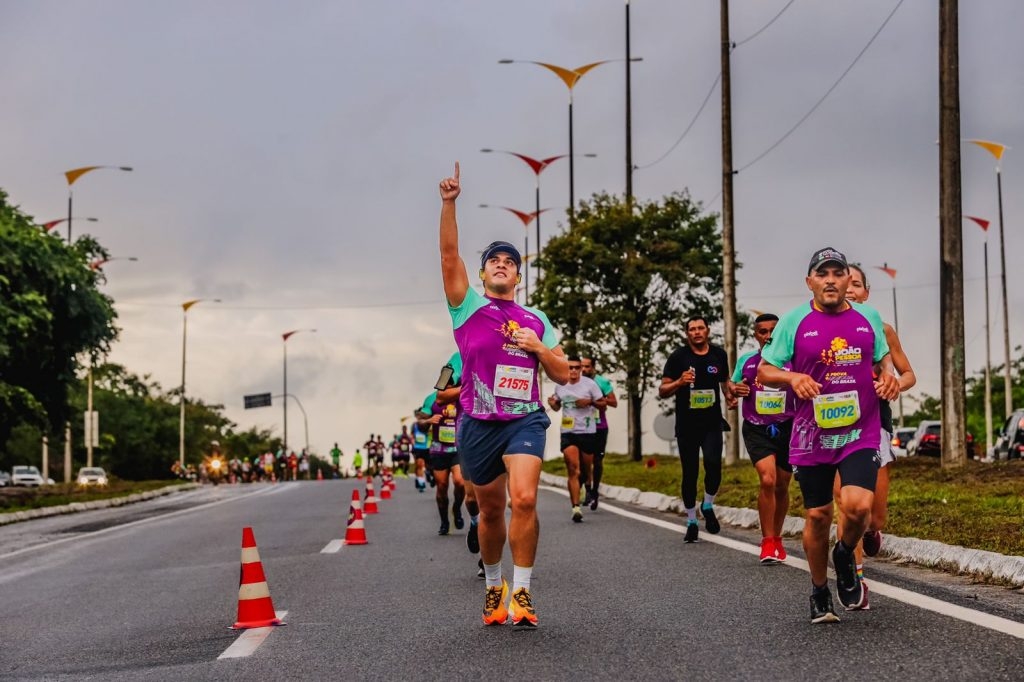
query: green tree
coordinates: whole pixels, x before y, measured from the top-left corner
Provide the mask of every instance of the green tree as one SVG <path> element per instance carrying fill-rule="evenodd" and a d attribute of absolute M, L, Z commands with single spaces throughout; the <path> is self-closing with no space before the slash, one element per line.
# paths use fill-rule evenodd
<path fill-rule="evenodd" d="M 721 236 L 715 214 L 707 214 L 684 193 L 671 194 L 660 201 L 635 202 L 632 212 L 622 199 L 601 192 L 579 206 L 570 229 L 548 241 L 539 264 L 543 273 L 532 301 L 564 332 L 563 343 L 591 352 L 605 370 L 623 372 L 625 379 L 620 382 L 627 398 L 629 453 L 636 461 L 641 458 L 641 406 L 649 389 L 660 382 L 664 359 L 684 338 L 686 318 L 701 313 L 712 322 L 721 318 L 722 258 Z"/>
<path fill-rule="evenodd" d="M 0 190 L 0 411 L 5 416 L 0 421 L 0 443 L 5 443 L 15 425 L 29 423 L 53 433 L 61 433 L 69 414 L 67 389 L 83 356 L 105 354 L 117 333 L 112 300 L 97 289 L 102 274 L 87 267 L 90 259 L 107 256 L 106 252 L 95 240 L 86 236 L 69 245 L 55 235 L 46 233 L 16 207 L 9 204 L 6 193 Z"/>

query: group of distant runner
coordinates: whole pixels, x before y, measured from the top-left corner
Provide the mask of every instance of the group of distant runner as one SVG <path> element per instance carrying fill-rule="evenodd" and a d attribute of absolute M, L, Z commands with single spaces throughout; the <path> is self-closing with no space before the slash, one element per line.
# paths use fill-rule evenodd
<path fill-rule="evenodd" d="M 730 365 L 725 350 L 709 342 L 709 321 L 699 314 L 686 321 L 686 343 L 668 356 L 659 390 L 660 398 L 675 398 L 676 431 L 682 470 L 681 494 L 686 516 L 685 544 L 699 540 L 698 510 L 709 534 L 721 532 L 713 505 L 722 480 L 723 431 L 729 428 L 721 409 L 742 407 L 744 444 L 760 480 L 758 505 L 762 537 L 759 561 L 764 565 L 787 561 L 781 530 L 788 511 L 790 479 L 797 479 L 806 509 L 802 543 L 811 574 L 811 623 L 838 622 L 827 573 L 834 502 L 837 506 L 838 538 L 831 552 L 839 600 L 846 611 L 869 609 L 861 556 L 878 554 L 885 524 L 893 424 L 889 402 L 917 381 L 894 330 L 868 305 L 869 287 L 864 271 L 830 246 L 813 253 L 805 278 L 812 299 L 783 315 L 759 314 L 752 329 L 759 348 Z M 449 533 L 449 479 L 455 489 L 450 518 L 458 529 L 464 523 L 459 509 L 464 494 L 471 521 L 471 550 L 479 549 L 485 588 L 483 623 L 534 628 L 539 623 L 530 584 L 539 531 L 536 502 L 549 417 L 541 401 L 541 369 L 555 385 L 547 406 L 561 414 L 560 447 L 566 463 L 572 522 L 582 522 L 584 505 L 597 510 L 607 431 L 606 410 L 618 404 L 610 382 L 597 374 L 593 358 L 565 355 L 544 312 L 514 302 L 523 257 L 511 242 L 493 242 L 483 250 L 477 275 L 483 284 L 483 295 L 470 286 L 468 270 L 459 252 L 456 200 L 461 191 L 459 164 L 453 175 L 441 181 L 440 255 L 443 284 L 458 349 L 442 373 L 442 379 L 417 411 L 417 429 L 429 430 L 427 449 L 415 438 L 418 489 L 425 489 L 424 471 L 434 470 L 442 534 Z M 511 586 L 503 573 L 501 559 L 507 539 L 513 559 Z M 697 486 L 701 455 L 704 463 L 704 495 L 698 507 Z"/>

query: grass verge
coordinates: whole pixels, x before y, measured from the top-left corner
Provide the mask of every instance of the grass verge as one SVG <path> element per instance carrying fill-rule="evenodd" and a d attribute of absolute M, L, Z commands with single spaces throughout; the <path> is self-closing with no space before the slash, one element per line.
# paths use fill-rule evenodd
<path fill-rule="evenodd" d="M 105 487 L 90 486 L 84 487 L 73 484 L 59 484 L 35 488 L 13 487 L 0 488 L 0 513 L 14 512 L 69 504 L 79 502 L 87 502 L 127 496 L 132 494 L 145 492 L 181 483 L 173 480 L 156 480 L 152 481 L 112 481 Z"/>
<path fill-rule="evenodd" d="M 892 465 L 887 532 L 904 537 L 912 537 L 1012 555 L 1024 555 L 1024 460 L 991 464 L 968 461 L 964 468 L 957 470 L 942 469 L 937 458 L 911 457 L 899 459 Z M 653 460 L 654 466 L 649 468 L 622 455 L 608 455 L 605 459 L 603 483 L 657 492 L 672 496 L 680 496 L 681 470 L 677 456 L 646 456 L 644 461 Z M 758 477 L 748 460 L 736 465 L 724 467 L 721 487 L 715 502 L 721 505 L 757 509 Z M 790 515 L 803 517 L 802 497 L 794 481 L 790 489 Z M 544 471 L 565 476 L 564 462 L 559 459 L 545 462 Z M 703 466 L 697 488 L 699 495 L 703 495 Z"/>

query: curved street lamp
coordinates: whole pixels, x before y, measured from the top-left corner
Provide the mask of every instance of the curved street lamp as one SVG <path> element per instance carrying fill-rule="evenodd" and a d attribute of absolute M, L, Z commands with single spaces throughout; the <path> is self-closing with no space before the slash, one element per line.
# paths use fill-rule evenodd
<path fill-rule="evenodd" d="M 66 178 L 69 192 L 68 197 L 68 216 L 66 220 L 68 229 L 68 243 L 71 243 L 72 237 L 72 196 L 73 198 L 72 186 L 77 179 L 86 174 L 92 171 L 100 169 L 110 169 L 129 172 L 134 168 L 127 166 L 87 166 L 65 171 Z"/>
<path fill-rule="evenodd" d="M 134 262 L 138 261 L 138 257 L 107 257 L 109 258 L 96 259 L 89 264 L 90 270 L 102 270 L 102 266 L 113 261 L 124 260 Z"/>
<path fill-rule="evenodd" d="M 898 336 L 899 329 L 898 322 L 898 312 L 896 288 L 895 279 L 896 281 L 897 270 L 888 266 L 886 262 L 881 266 L 873 266 L 877 269 L 883 272 L 891 278 L 893 282 L 893 286 L 892 290 L 894 315 L 893 322 L 893 327 Z M 904 427 L 904 414 L 902 393 L 898 397 L 899 421 L 899 427 Z"/>
<path fill-rule="evenodd" d="M 974 216 L 964 215 L 963 218 L 973 221 L 984 231 L 984 248 L 983 252 L 984 266 L 985 329 L 986 343 L 985 378 L 985 418 L 986 422 L 985 453 L 986 458 L 992 447 L 991 441 L 993 428 L 993 418 L 991 400 L 991 354 L 990 331 L 990 305 L 989 282 L 988 251 L 988 229 L 991 221 Z"/>
<path fill-rule="evenodd" d="M 523 254 L 522 255 L 524 264 L 523 279 L 525 295 L 525 299 L 528 304 L 529 298 L 529 263 L 527 259 L 529 255 L 529 226 L 535 219 L 539 221 L 540 214 L 551 209 L 541 209 L 531 212 L 526 212 L 503 206 L 494 206 L 487 204 L 480 204 L 479 208 L 492 208 L 504 210 L 516 216 L 521 222 L 524 228 L 525 233 Z"/>
<path fill-rule="evenodd" d="M 63 218 L 46 222 L 40 225 L 44 232 L 48 232 L 58 225 L 68 221 L 68 218 Z M 98 222 L 98 219 L 93 217 L 75 217 L 79 220 L 84 220 L 92 222 Z"/>
<path fill-rule="evenodd" d="M 283 442 L 282 446 L 286 457 L 288 452 L 288 431 L 287 408 L 287 398 L 288 394 L 287 383 L 287 342 L 291 336 L 301 332 L 306 332 L 315 333 L 318 329 L 295 329 L 282 334 L 283 348 L 283 385 L 284 387 L 283 394 L 285 398 L 282 402 L 284 411 L 283 434 Z"/>
<path fill-rule="evenodd" d="M 180 400 L 179 443 L 179 463 L 183 469 L 185 465 L 185 414 L 186 360 L 187 330 L 187 313 L 191 307 L 202 302 L 211 302 L 220 303 L 221 299 L 192 299 L 181 304 L 183 311 L 183 335 L 182 358 L 182 376 Z"/>
<path fill-rule="evenodd" d="M 1013 399 L 1009 327 L 1006 265 L 1001 174 L 1001 159 L 1006 150 L 1010 148 L 1002 143 L 978 139 L 968 139 L 966 141 L 986 150 L 995 158 L 996 162 L 995 173 L 996 171 L 999 230 L 1001 275 L 1001 283 L 1003 318 L 1003 340 L 1005 359 L 1004 375 L 1005 385 L 1005 417 L 1009 418 L 1013 412 Z"/>

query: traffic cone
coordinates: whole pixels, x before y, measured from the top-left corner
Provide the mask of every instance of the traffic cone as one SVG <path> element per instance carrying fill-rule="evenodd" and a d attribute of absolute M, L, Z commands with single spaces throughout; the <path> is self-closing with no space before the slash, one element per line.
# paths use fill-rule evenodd
<path fill-rule="evenodd" d="M 351 508 L 344 541 L 346 545 L 363 545 L 368 544 L 362 511 L 358 506 Z"/>
<path fill-rule="evenodd" d="M 367 482 L 365 497 L 363 503 L 363 514 L 375 514 L 379 512 L 373 486 L 372 479 Z"/>
<path fill-rule="evenodd" d="M 380 499 L 391 499 L 392 495 L 391 494 L 392 489 L 389 483 L 391 477 L 389 473 L 385 473 L 382 480 L 381 488 Z"/>
<path fill-rule="evenodd" d="M 317 471 L 317 475 L 316 480 L 318 481 L 322 481 L 324 480 L 323 476 L 322 469 L 318 468 Z"/>
<path fill-rule="evenodd" d="M 362 510 L 362 505 L 360 496 L 357 490 L 352 490 L 352 498 L 350 506 L 350 510 L 349 514 L 352 515 L 355 510 Z"/>
<path fill-rule="evenodd" d="M 244 527 L 242 537 L 240 578 L 238 604 L 238 620 L 230 629 L 243 629 L 282 625 L 286 625 L 276 616 L 251 526 Z"/>

